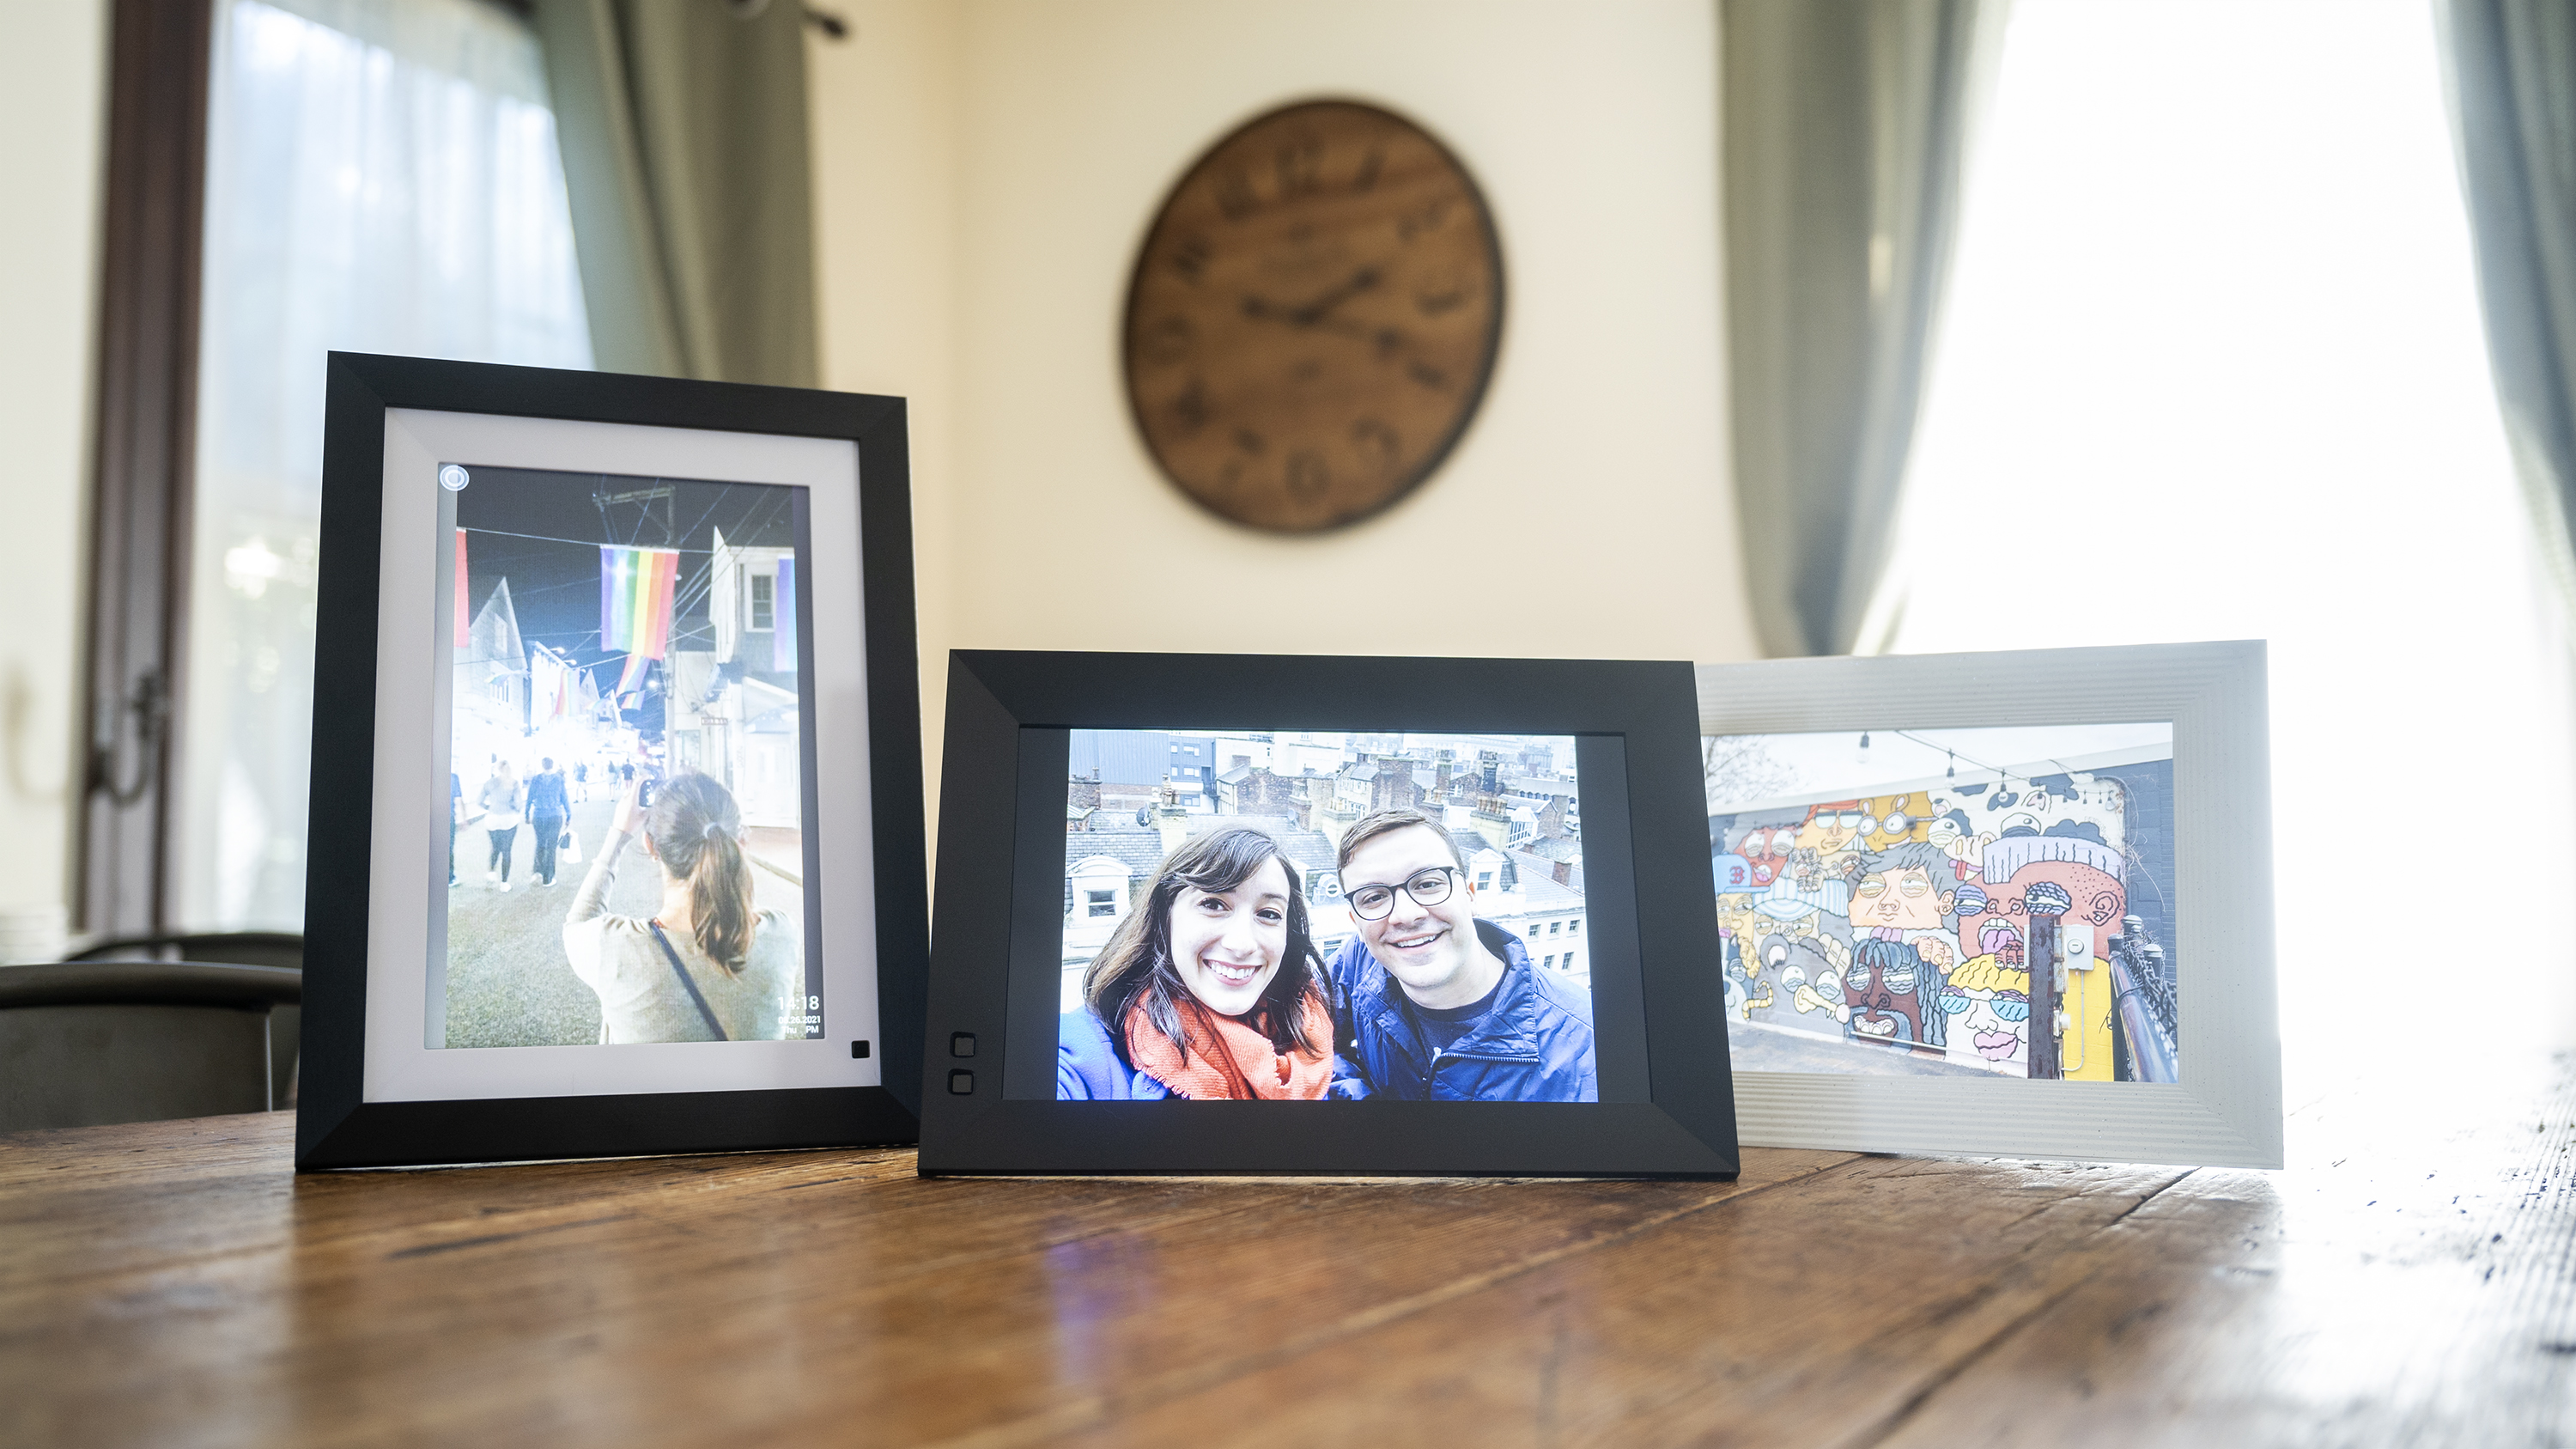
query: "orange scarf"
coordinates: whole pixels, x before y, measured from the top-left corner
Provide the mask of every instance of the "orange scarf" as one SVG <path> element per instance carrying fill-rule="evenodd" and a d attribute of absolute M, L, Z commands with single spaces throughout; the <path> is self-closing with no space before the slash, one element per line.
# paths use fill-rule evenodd
<path fill-rule="evenodd" d="M 1319 996 L 1310 992 L 1304 1001 L 1303 1018 L 1307 1039 L 1319 1044 L 1313 1051 L 1278 1052 L 1267 1035 L 1246 1019 L 1217 1014 L 1184 992 L 1176 1002 L 1186 1042 L 1176 1045 L 1149 1021 L 1141 994 L 1128 1013 L 1126 1041 L 1133 1064 L 1183 1098 L 1198 1100 L 1310 1100 L 1323 1098 L 1331 1080 L 1332 1017 Z"/>

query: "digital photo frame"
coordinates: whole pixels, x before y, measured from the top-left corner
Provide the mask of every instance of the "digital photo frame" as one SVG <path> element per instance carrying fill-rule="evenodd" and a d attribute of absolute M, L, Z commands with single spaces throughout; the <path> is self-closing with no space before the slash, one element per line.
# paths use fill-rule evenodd
<path fill-rule="evenodd" d="M 927 925 L 905 413 L 899 398 L 336 353 L 328 370 L 297 1162 L 299 1169 L 906 1142 L 916 1137 Z"/>
<path fill-rule="evenodd" d="M 1723 945 L 1719 956 L 1744 1141 L 1764 1145 L 2273 1167 L 2282 1159 L 2278 1014 L 2274 972 L 2265 648 L 2259 641 L 1948 655 L 1786 660 L 1698 669 L 1710 863 Z"/>
<path fill-rule="evenodd" d="M 1691 666 L 1674 663 L 961 651 L 951 654 L 920 1166 L 925 1174 L 1285 1174 L 1731 1177 L 1739 1169 L 1705 824 Z"/>

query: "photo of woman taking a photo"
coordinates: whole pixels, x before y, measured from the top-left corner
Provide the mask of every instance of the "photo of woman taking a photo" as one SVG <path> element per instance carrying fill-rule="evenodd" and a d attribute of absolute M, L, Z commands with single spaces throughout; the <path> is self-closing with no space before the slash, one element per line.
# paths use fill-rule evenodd
<path fill-rule="evenodd" d="M 1258 829 L 1230 828 L 1205 833 L 1175 848 L 1091 964 L 1084 979 L 1083 1006 L 1060 1017 L 1058 1100 L 1321 1099 L 1332 1081 L 1332 1023 L 1299 875 L 1274 838 Z"/>
<path fill-rule="evenodd" d="M 600 999 L 602 1043 L 801 1039 L 806 975 L 799 923 L 777 910 L 755 910 L 752 867 L 743 847 L 741 813 L 731 793 L 708 775 L 683 772 L 655 788 L 649 809 L 638 805 L 641 781 L 626 784 L 607 838 L 574 899 L 562 935 L 572 970 Z M 619 860 L 640 828 L 646 854 L 659 865 L 661 896 L 655 915 L 645 920 L 604 912 Z"/>

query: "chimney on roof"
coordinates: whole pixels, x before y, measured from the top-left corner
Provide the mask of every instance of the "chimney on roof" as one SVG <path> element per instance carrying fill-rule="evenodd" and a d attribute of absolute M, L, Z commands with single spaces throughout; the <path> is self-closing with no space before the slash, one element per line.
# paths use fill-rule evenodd
<path fill-rule="evenodd" d="M 1178 803 L 1178 793 L 1175 787 L 1166 784 L 1160 791 L 1160 801 L 1153 814 L 1154 821 L 1160 835 L 1162 852 L 1167 856 L 1185 842 L 1188 836 L 1187 813 Z"/>

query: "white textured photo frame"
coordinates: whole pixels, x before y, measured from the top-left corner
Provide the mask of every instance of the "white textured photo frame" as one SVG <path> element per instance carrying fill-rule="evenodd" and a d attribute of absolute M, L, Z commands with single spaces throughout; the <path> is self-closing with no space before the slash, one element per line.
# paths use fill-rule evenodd
<path fill-rule="evenodd" d="M 2260 640 L 1972 654 L 1805 659 L 1697 667 L 1703 736 L 2169 722 L 2173 730 L 2176 967 L 2181 1074 L 2177 1084 L 1736 1071 L 1739 1135 L 1746 1145 L 2271 1167 L 2283 1164 L 2278 998 L 2274 954 L 2266 650 Z"/>

